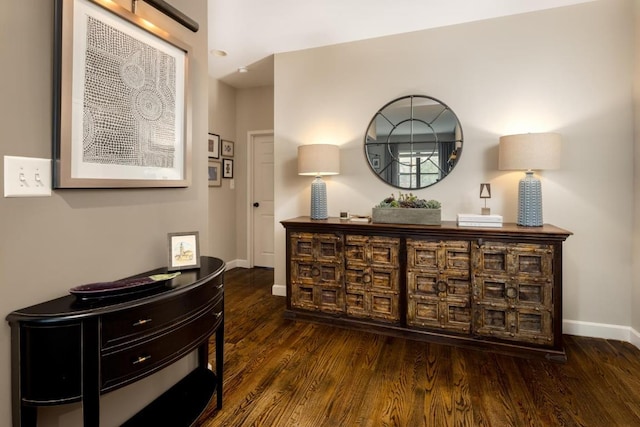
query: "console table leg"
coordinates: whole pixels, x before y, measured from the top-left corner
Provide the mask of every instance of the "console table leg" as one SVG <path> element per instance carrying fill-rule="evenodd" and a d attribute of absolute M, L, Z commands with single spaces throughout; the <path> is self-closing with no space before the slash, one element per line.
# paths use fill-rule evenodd
<path fill-rule="evenodd" d="M 82 406 L 84 427 L 99 427 L 100 389 L 99 381 L 100 375 L 100 346 L 98 318 L 94 317 L 86 321 L 83 325 L 82 332 L 83 344 L 84 348 L 82 360 Z"/>
<path fill-rule="evenodd" d="M 217 401 L 217 409 L 222 409 L 223 381 L 223 375 L 224 333 L 224 325 L 221 325 L 216 332 L 216 369 L 217 383 L 216 387 Z"/>

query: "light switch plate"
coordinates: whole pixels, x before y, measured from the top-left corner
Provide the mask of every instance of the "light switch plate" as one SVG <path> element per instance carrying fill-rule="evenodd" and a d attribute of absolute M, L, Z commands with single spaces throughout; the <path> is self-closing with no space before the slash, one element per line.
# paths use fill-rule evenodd
<path fill-rule="evenodd" d="M 9 156 L 4 156 L 4 197 L 42 197 L 51 196 L 51 160 L 47 159 Z"/>

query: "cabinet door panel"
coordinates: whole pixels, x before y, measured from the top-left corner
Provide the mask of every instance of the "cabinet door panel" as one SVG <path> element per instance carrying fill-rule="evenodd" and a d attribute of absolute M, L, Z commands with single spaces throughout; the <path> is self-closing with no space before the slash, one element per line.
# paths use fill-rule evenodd
<path fill-rule="evenodd" d="M 470 244 L 466 241 L 453 241 L 449 242 L 445 242 L 442 251 L 444 257 L 441 262 L 440 267 L 449 270 L 456 270 L 462 273 L 464 272 L 468 277 L 470 266 Z"/>
<path fill-rule="evenodd" d="M 398 238 L 374 237 L 370 238 L 371 256 L 370 261 L 372 265 L 395 268 L 399 268 L 399 261 L 398 257 L 399 251 L 399 246 L 400 242 Z"/>
<path fill-rule="evenodd" d="M 505 303 L 507 299 L 508 279 L 507 277 L 477 277 L 476 280 L 477 296 L 480 302 L 495 303 Z"/>
<path fill-rule="evenodd" d="M 525 342 L 543 345 L 551 345 L 553 342 L 553 329 L 551 312 L 547 311 L 520 309 L 511 309 L 507 307 L 497 307 L 477 306 L 475 328 L 476 333 L 483 336 L 492 336 L 497 338 L 521 342 Z"/>
<path fill-rule="evenodd" d="M 291 287 L 292 292 L 291 299 L 291 306 L 304 309 L 316 310 L 316 306 L 314 302 L 314 289 L 313 285 L 309 285 L 297 284 L 293 283 Z"/>
<path fill-rule="evenodd" d="M 479 250 L 474 252 L 473 260 L 476 273 L 479 274 L 483 273 L 496 275 L 501 275 L 508 274 L 507 245 L 498 243 L 491 244 L 487 243 L 480 246 Z"/>
<path fill-rule="evenodd" d="M 397 269 L 391 269 L 375 268 L 375 267 L 371 269 L 371 289 L 374 291 L 397 291 L 399 288 L 399 274 Z"/>
<path fill-rule="evenodd" d="M 410 269 L 438 269 L 438 245 L 436 242 L 407 239 L 407 267 Z"/>
<path fill-rule="evenodd" d="M 397 294 L 383 293 L 371 292 L 370 296 L 371 300 L 370 305 L 370 312 L 372 317 L 378 319 L 388 321 L 399 321 L 398 302 Z"/>
<path fill-rule="evenodd" d="M 353 263 L 362 265 L 367 263 L 367 256 L 366 249 L 368 241 L 368 236 L 348 235 L 345 238 L 345 259 L 348 265 Z"/>
<path fill-rule="evenodd" d="M 363 318 L 367 317 L 367 309 L 365 299 L 365 295 L 364 291 L 359 291 L 348 289 L 346 292 L 346 310 L 347 314 L 351 316 Z"/>
<path fill-rule="evenodd" d="M 436 328 L 440 326 L 440 322 L 439 320 L 440 316 L 439 303 L 438 299 L 412 296 L 408 299 L 408 305 L 407 322 L 409 325 L 421 327 L 431 327 Z"/>
<path fill-rule="evenodd" d="M 345 263 L 346 311 L 351 316 L 393 322 L 399 322 L 399 251 L 400 239 L 377 236 L 347 235 L 345 239 Z"/>
<path fill-rule="evenodd" d="M 317 305 L 322 312 L 335 313 L 340 313 L 344 312 L 344 292 L 342 287 L 332 287 L 316 286 L 316 291 Z"/>
<path fill-rule="evenodd" d="M 365 286 L 365 274 L 368 274 L 368 268 L 364 266 L 349 265 L 345 270 L 345 285 L 347 290 L 356 290 L 363 291 Z"/>
<path fill-rule="evenodd" d="M 343 260 L 342 241 L 342 236 L 330 234 L 315 234 L 316 250 L 315 257 L 318 262 L 326 262 L 342 264 Z"/>
<path fill-rule="evenodd" d="M 291 279 L 293 283 L 311 285 L 316 282 L 316 278 L 319 274 L 319 270 L 315 269 L 314 263 L 311 261 L 296 261 L 291 263 Z"/>
<path fill-rule="evenodd" d="M 411 271 L 408 273 L 407 284 L 409 295 L 419 295 L 437 297 L 439 293 L 438 286 L 438 275 L 436 272 L 422 271 Z"/>
<path fill-rule="evenodd" d="M 291 248 L 291 255 L 293 259 L 312 259 L 314 254 L 314 244 L 313 233 L 292 232 L 290 236 Z"/>
<path fill-rule="evenodd" d="M 553 259 L 552 256 L 553 252 L 550 246 L 542 245 L 518 245 L 513 251 L 513 273 L 516 274 L 537 277 L 551 277 L 553 273 L 552 264 Z"/>

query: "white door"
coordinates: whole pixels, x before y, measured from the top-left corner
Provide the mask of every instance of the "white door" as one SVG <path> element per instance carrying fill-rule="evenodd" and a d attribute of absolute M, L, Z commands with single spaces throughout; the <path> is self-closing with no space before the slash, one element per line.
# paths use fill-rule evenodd
<path fill-rule="evenodd" d="M 263 267 L 274 267 L 274 151 L 274 142 L 273 133 L 252 133 L 250 139 L 252 146 L 252 190 L 251 210 L 252 214 L 253 258 L 253 265 Z"/>

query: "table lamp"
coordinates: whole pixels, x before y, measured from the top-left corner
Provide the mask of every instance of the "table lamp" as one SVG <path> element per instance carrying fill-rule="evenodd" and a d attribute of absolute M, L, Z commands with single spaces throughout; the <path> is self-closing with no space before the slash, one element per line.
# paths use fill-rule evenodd
<path fill-rule="evenodd" d="M 298 175 L 316 176 L 311 186 L 311 204 L 310 215 L 311 219 L 328 219 L 327 206 L 326 185 L 321 176 L 339 174 L 339 146 L 328 144 L 312 144 L 310 145 L 303 145 L 298 147 Z"/>
<path fill-rule="evenodd" d="M 518 217 L 517 224 L 523 226 L 543 226 L 541 186 L 540 180 L 533 175 L 533 170 L 559 169 L 561 141 L 560 135 L 556 133 L 528 133 L 524 134 L 509 135 L 500 137 L 499 146 L 499 170 L 526 170 L 525 177 L 519 181 L 518 202 Z"/>

